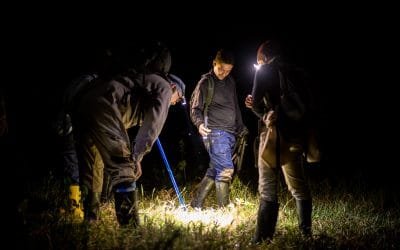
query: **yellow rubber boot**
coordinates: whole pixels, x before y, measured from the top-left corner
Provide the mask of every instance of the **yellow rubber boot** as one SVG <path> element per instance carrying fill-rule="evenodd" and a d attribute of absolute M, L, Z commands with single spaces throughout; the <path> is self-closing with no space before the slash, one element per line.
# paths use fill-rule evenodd
<path fill-rule="evenodd" d="M 78 221 L 82 221 L 84 217 L 83 207 L 81 203 L 81 194 L 79 185 L 71 185 L 69 188 L 69 201 L 71 214 L 73 215 L 74 219 L 77 219 Z"/>

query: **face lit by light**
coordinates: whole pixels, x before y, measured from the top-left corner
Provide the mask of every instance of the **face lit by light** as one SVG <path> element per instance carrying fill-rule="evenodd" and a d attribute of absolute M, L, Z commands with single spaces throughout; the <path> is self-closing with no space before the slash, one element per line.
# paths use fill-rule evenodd
<path fill-rule="evenodd" d="M 219 80 L 222 80 L 227 77 L 230 73 L 233 67 L 233 65 L 231 64 L 220 63 L 214 62 L 213 65 L 213 70 L 215 74 Z"/>
<path fill-rule="evenodd" d="M 257 64 L 255 64 L 253 65 L 257 72 L 258 69 L 259 70 L 262 65 L 269 63 L 268 60 L 267 56 L 260 52 L 258 52 L 257 55 Z"/>
<path fill-rule="evenodd" d="M 261 65 L 259 66 L 266 64 L 268 60 L 267 60 L 268 58 L 262 53 L 258 53 L 257 56 L 257 61 L 258 65 Z"/>

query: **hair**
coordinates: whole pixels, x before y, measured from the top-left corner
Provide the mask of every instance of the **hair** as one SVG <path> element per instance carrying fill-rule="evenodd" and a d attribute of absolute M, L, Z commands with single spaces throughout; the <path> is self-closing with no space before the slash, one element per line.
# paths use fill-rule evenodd
<path fill-rule="evenodd" d="M 221 63 L 234 65 L 234 58 L 233 53 L 229 51 L 224 49 L 220 49 L 217 53 L 214 60 L 215 63 Z"/>
<path fill-rule="evenodd" d="M 278 57 L 280 54 L 280 47 L 278 43 L 276 41 L 272 40 L 267 40 L 260 45 L 257 51 L 257 58 L 260 58 L 261 56 L 265 56 L 268 58 Z"/>

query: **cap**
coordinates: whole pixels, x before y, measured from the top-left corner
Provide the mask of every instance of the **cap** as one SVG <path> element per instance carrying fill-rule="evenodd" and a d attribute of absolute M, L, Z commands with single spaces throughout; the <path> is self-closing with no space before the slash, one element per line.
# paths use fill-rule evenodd
<path fill-rule="evenodd" d="M 177 90 L 182 98 L 182 104 L 186 104 L 185 95 L 185 88 L 186 88 L 184 83 L 180 78 L 173 74 L 170 74 L 168 75 L 172 82 L 176 84 Z"/>
<path fill-rule="evenodd" d="M 183 97 L 185 94 L 185 85 L 184 83 L 180 78 L 173 74 L 169 74 L 169 78 L 173 81 L 171 82 L 175 83 L 177 86 L 179 92 L 180 90 L 180 95 L 181 93 Z"/>

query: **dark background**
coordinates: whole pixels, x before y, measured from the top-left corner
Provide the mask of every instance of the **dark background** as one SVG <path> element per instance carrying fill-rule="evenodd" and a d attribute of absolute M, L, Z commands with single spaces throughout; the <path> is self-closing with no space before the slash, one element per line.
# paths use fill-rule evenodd
<path fill-rule="evenodd" d="M 323 115 L 323 138 L 324 158 L 320 165 L 314 166 L 319 178 L 352 181 L 361 175 L 366 184 L 378 187 L 392 188 L 394 178 L 392 173 L 395 168 L 388 156 L 390 149 L 379 139 L 386 137 L 391 131 L 386 124 L 390 124 L 380 110 L 383 90 L 375 81 L 371 89 L 372 72 L 369 62 L 369 52 L 378 46 L 374 41 L 379 36 L 365 19 L 361 19 L 350 10 L 326 9 L 315 11 L 268 9 L 264 11 L 255 6 L 247 5 L 234 11 L 216 10 L 209 6 L 182 11 L 168 12 L 161 7 L 157 10 L 133 8 L 131 13 L 114 12 L 97 14 L 90 11 L 58 10 L 45 12 L 21 13 L 20 21 L 7 28 L 4 49 L 6 64 L 6 79 L 2 85 L 6 92 L 6 100 L 10 127 L 8 135 L 2 139 L 2 168 L 7 170 L 4 175 L 10 178 L 18 191 L 26 192 L 27 183 L 34 182 L 57 168 L 57 154 L 51 122 L 57 111 L 57 104 L 63 88 L 74 78 L 90 70 L 100 61 L 102 51 L 109 48 L 115 50 L 138 41 L 157 39 L 166 43 L 172 51 L 173 64 L 171 71 L 183 79 L 187 86 L 186 97 L 189 101 L 191 92 L 202 74 L 210 70 L 213 57 L 218 49 L 224 47 L 233 50 L 236 56 L 236 65 L 232 73 L 237 80 L 239 97 L 243 110 L 244 121 L 251 131 L 250 139 L 256 135 L 256 120 L 253 114 L 243 107 L 244 96 L 250 93 L 257 46 L 265 40 L 272 38 L 280 41 L 290 61 L 306 68 L 317 80 Z M 171 108 L 169 119 L 161 136 L 166 152 L 174 164 L 179 158 L 178 145 L 174 135 L 184 139 L 188 126 L 180 107 Z M 167 174 L 160 159 L 150 162 L 147 156 L 148 167 L 144 166 L 143 182 L 151 186 L 151 173 L 157 172 L 157 164 L 168 186 Z M 257 176 L 252 155 L 250 140 L 243 174 L 245 180 L 256 184 Z M 188 165 L 185 170 L 189 180 L 196 180 L 204 174 L 204 166 Z M 192 164 L 198 164 L 189 154 L 188 161 Z M 192 147 L 186 139 L 188 143 L 186 150 L 190 152 Z M 157 156 L 158 152 L 153 150 L 152 155 Z"/>

